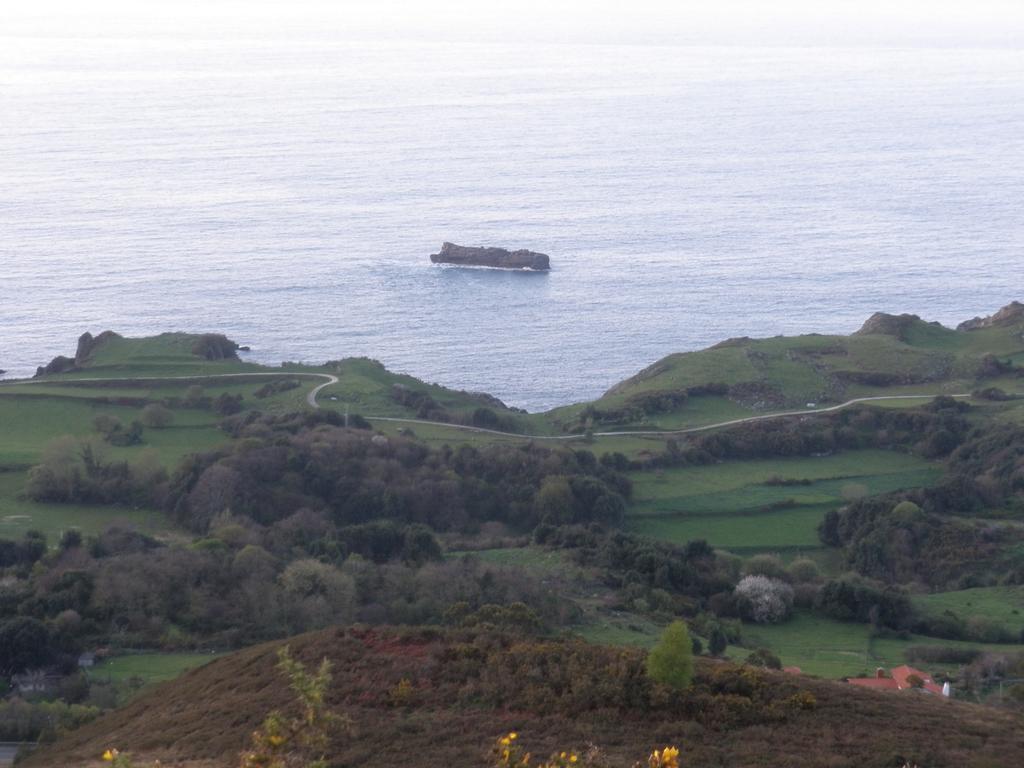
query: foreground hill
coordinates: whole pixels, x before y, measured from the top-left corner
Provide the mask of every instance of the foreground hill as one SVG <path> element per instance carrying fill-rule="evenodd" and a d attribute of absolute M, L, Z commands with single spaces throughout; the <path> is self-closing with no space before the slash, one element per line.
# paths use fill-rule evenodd
<path fill-rule="evenodd" d="M 614 764 L 627 764 L 665 742 L 680 745 L 688 766 L 883 767 L 916 764 L 930 768 L 981 768 L 1024 764 L 1024 717 L 914 693 L 882 693 L 804 677 L 703 660 L 693 687 L 681 695 L 653 685 L 643 673 L 644 651 L 596 646 L 573 640 L 519 640 L 476 631 L 374 629 L 328 629 L 289 640 L 292 654 L 311 665 L 326 657 L 335 664 L 329 704 L 353 718 L 353 733 L 337 738 L 332 748 L 332 766 L 484 766 L 493 737 L 509 730 L 519 730 L 525 746 L 536 754 L 597 744 Z M 289 706 L 289 694 L 274 670 L 276 642 L 223 657 L 144 694 L 125 707 L 83 727 L 32 756 L 25 766 L 90 765 L 108 746 L 130 751 L 138 758 L 160 758 L 166 766 L 234 766 L 252 731 L 270 710 Z"/>

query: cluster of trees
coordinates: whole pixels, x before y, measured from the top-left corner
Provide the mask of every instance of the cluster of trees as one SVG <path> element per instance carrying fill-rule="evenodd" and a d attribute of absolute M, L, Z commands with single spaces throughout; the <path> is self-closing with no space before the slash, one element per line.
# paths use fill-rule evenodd
<path fill-rule="evenodd" d="M 500 521 L 527 532 L 540 523 L 599 522 L 608 526 L 620 523 L 631 486 L 627 478 L 599 463 L 590 452 L 501 445 L 433 449 L 407 438 L 391 438 L 325 424 L 315 428 L 296 427 L 295 432 L 272 419 L 247 420 L 236 432 L 243 440 L 217 451 L 189 456 L 170 479 L 166 508 L 180 524 L 202 534 L 218 515 L 229 513 L 269 526 L 301 509 L 323 510 L 334 524 L 344 526 L 379 520 L 425 524 L 435 530 L 471 531 L 484 522 Z"/>
<path fill-rule="evenodd" d="M 1015 547 L 1024 537 L 1016 528 L 967 520 L 927 511 L 935 495 L 926 490 L 857 500 L 843 508 L 828 512 L 819 527 L 819 537 L 828 546 L 845 548 L 846 560 L 850 568 L 865 576 L 893 584 L 918 582 L 935 589 L 965 588 L 993 583 L 1024 583 L 1024 560 Z"/>
<path fill-rule="evenodd" d="M 596 425 L 619 425 L 636 423 L 650 416 L 673 412 L 686 404 L 690 397 L 705 396 L 726 396 L 729 392 L 729 386 L 723 383 L 707 384 L 672 390 L 659 390 L 637 393 L 626 398 L 620 405 L 599 407 L 592 404 L 585 406 L 579 413 L 575 422 L 567 427 L 568 431 L 582 431 Z"/>
<path fill-rule="evenodd" d="M 971 425 L 965 415 L 969 405 L 951 398 L 939 397 L 924 408 L 911 411 L 873 408 L 866 406 L 853 407 L 830 414 L 818 414 L 798 420 L 769 420 L 745 423 L 727 430 L 712 432 L 691 438 L 684 444 L 671 439 L 666 442 L 666 451 L 658 456 L 632 461 L 623 456 L 608 460 L 621 462 L 622 469 L 647 469 L 660 467 L 699 466 L 724 460 L 743 460 L 820 455 L 846 449 L 880 448 L 910 451 L 928 458 L 940 458 L 950 455 L 971 433 Z"/>
<path fill-rule="evenodd" d="M 440 404 L 427 392 L 395 383 L 390 390 L 391 400 L 415 412 L 416 418 L 425 420 L 459 424 L 507 432 L 521 432 L 521 425 L 515 417 L 509 414 L 499 414 L 490 405 L 504 409 L 504 404 L 488 396 L 461 393 L 482 401 L 480 405 L 471 411 L 468 415 L 453 413 Z"/>
<path fill-rule="evenodd" d="M 815 607 L 824 614 L 837 620 L 871 624 L 877 628 L 904 629 L 909 627 L 913 620 L 912 606 L 906 593 L 896 588 L 882 586 L 857 577 L 849 577 L 830 580 L 823 584 L 817 594 Z"/>
<path fill-rule="evenodd" d="M 15 742 L 24 742 L 44 740 L 55 737 L 59 732 L 71 730 L 96 718 L 102 713 L 98 707 L 76 704 L 69 704 L 61 701 L 47 702 L 27 702 L 16 698 L 0 702 L 0 741 Z"/>
<path fill-rule="evenodd" d="M 568 525 L 560 526 L 540 525 L 534 532 L 537 544 L 572 550 L 574 559 L 582 565 L 601 570 L 606 584 L 618 592 L 624 608 L 642 613 L 677 614 L 685 610 L 691 610 L 718 593 L 731 593 L 737 579 L 736 562 L 717 553 L 703 540 L 692 541 L 685 545 L 676 545 L 598 526 Z"/>
<path fill-rule="evenodd" d="M 130 505 L 157 505 L 162 500 L 166 487 L 167 475 L 155 452 L 145 449 L 134 462 L 111 459 L 102 441 L 65 436 L 52 441 L 46 446 L 40 463 L 29 470 L 26 496 L 37 501 L 72 503 L 120 503 Z"/>
<path fill-rule="evenodd" d="M 244 520 L 228 520 L 190 545 L 165 546 L 143 535 L 114 528 L 98 537 L 66 536 L 57 549 L 41 556 L 37 552 L 9 567 L 0 583 L 0 607 L 8 618 L 0 626 L 0 676 L 72 659 L 82 648 L 95 643 L 174 649 L 193 647 L 232 647 L 336 624 L 439 624 L 450 620 L 449 609 L 459 603 L 469 615 L 489 605 L 525 604 L 538 628 L 566 619 L 569 608 L 535 579 L 521 570 L 486 564 L 474 558 L 445 561 L 431 532 L 414 525 L 386 530 L 390 524 L 371 524 L 353 529 L 335 527 L 329 519 L 306 510 L 265 529 Z M 369 557 L 353 553 L 363 548 Z"/>

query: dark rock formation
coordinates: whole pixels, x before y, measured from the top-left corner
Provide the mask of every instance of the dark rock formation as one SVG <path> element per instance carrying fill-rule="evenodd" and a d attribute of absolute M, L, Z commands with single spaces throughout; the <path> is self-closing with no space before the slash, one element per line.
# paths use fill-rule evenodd
<path fill-rule="evenodd" d="M 192 354 L 212 361 L 230 359 L 237 359 L 238 344 L 222 334 L 205 334 L 198 336 L 191 349 Z"/>
<path fill-rule="evenodd" d="M 907 330 L 914 325 L 925 322 L 918 316 L 911 314 L 894 315 L 881 312 L 875 312 L 854 335 L 865 335 L 876 334 L 893 336 L 902 340 Z"/>
<path fill-rule="evenodd" d="M 79 337 L 75 357 L 71 358 L 61 355 L 57 356 L 45 366 L 39 366 L 35 375 L 39 376 L 77 371 L 84 365 L 95 350 L 108 340 L 115 338 L 121 338 L 117 333 L 107 330 L 94 337 L 90 332 L 85 332 Z"/>
<path fill-rule="evenodd" d="M 986 328 L 999 327 L 1008 327 L 1024 323 L 1024 304 L 1015 301 L 1002 308 L 994 314 L 986 318 L 976 317 L 971 320 L 966 321 L 957 326 L 957 331 L 969 331 Z"/>
<path fill-rule="evenodd" d="M 475 266 L 510 269 L 523 269 L 539 271 L 550 270 L 550 261 L 547 255 L 526 250 L 509 251 L 501 248 L 487 247 L 464 247 L 445 241 L 440 252 L 430 256 L 432 262 L 468 266 Z"/>
<path fill-rule="evenodd" d="M 94 337 L 88 332 L 83 333 L 79 338 L 75 357 L 75 364 L 80 366 L 86 362 L 93 352 L 108 340 L 116 338 L 121 338 L 119 334 L 109 330 L 107 330 Z"/>
<path fill-rule="evenodd" d="M 63 373 L 78 370 L 74 359 L 64 356 L 57 356 L 50 361 L 46 366 L 41 366 L 37 368 L 36 377 L 53 374 Z"/>

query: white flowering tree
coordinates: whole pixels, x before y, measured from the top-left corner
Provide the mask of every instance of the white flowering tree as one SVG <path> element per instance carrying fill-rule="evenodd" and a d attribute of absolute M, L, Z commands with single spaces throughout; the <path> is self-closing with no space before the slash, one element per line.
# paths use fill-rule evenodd
<path fill-rule="evenodd" d="M 752 575 L 744 578 L 739 582 L 734 591 L 740 611 L 745 617 L 759 623 L 776 623 L 788 618 L 792 610 L 794 595 L 792 587 L 784 581 L 761 575 Z"/>

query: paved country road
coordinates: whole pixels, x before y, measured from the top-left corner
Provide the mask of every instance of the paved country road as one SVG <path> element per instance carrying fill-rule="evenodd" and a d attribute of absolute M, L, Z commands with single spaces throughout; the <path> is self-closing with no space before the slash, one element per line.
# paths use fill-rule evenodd
<path fill-rule="evenodd" d="M 855 398 L 833 406 L 762 414 L 705 425 L 673 430 L 638 430 L 593 432 L 593 436 L 669 436 L 690 434 L 759 421 L 819 414 L 838 411 L 859 403 L 889 401 L 929 399 L 941 396 L 963 399 L 973 397 L 967 393 L 950 394 L 945 393 L 912 394 Z M 208 380 L 224 378 L 299 377 L 324 379 L 307 394 L 307 404 L 314 409 L 319 409 L 317 398 L 324 389 L 339 382 L 339 378 L 333 374 L 304 372 L 255 372 L 247 373 L 213 374 L 190 376 L 170 376 L 107 378 L 78 378 L 62 380 L 47 379 L 15 380 L 1 381 L 0 385 L 52 384 L 65 385 L 77 382 L 103 382 L 129 384 L 134 382 L 176 380 Z M 533 440 L 570 440 L 582 438 L 582 434 L 554 435 L 535 435 L 507 432 L 465 425 L 409 418 L 365 415 L 366 420 L 440 426 L 470 432 Z M 1014 397 L 1024 396 L 1019 393 L 1009 393 Z"/>
<path fill-rule="evenodd" d="M 0 768 L 4 768 L 13 764 L 14 759 L 18 751 L 23 745 L 22 743 L 12 742 L 0 742 Z M 34 746 L 34 744 L 29 743 L 25 743 L 26 746 Z"/>

